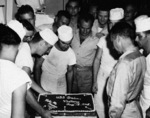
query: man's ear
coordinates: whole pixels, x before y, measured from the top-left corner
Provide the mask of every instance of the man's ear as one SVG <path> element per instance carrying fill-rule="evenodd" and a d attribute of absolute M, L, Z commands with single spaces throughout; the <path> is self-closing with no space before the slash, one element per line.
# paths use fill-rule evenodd
<path fill-rule="evenodd" d="M 39 45 L 41 48 L 44 44 L 45 46 L 45 41 L 44 40 L 40 40 L 38 44 L 39 44 Z"/>
<path fill-rule="evenodd" d="M 137 15 L 137 11 L 135 11 L 134 16 L 135 18 Z"/>
<path fill-rule="evenodd" d="M 80 13 L 81 7 L 78 8 L 78 9 Z"/>
<path fill-rule="evenodd" d="M 117 36 L 116 40 L 119 47 L 122 45 L 122 37 L 118 36 Z"/>
<path fill-rule="evenodd" d="M 58 20 L 58 16 L 56 16 L 54 20 L 56 23 Z"/>
<path fill-rule="evenodd" d="M 121 42 L 120 41 L 120 36 L 117 36 L 116 39 L 117 43 Z"/>

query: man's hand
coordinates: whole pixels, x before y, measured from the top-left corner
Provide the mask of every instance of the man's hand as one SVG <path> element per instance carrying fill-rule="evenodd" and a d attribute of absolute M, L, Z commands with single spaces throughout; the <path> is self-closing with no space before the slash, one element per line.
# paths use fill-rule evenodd
<path fill-rule="evenodd" d="M 42 114 L 42 118 L 53 118 L 52 115 L 53 114 L 58 114 L 56 113 L 55 113 L 49 110 L 44 110 Z"/>
<path fill-rule="evenodd" d="M 104 34 L 100 32 L 98 33 L 96 33 L 96 37 L 100 39 L 103 35 L 104 37 Z"/>

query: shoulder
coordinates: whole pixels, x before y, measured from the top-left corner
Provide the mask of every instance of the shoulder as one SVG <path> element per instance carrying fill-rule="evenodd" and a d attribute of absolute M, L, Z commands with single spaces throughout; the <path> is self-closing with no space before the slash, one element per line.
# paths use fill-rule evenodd
<path fill-rule="evenodd" d="M 19 53 L 20 51 L 23 52 L 21 51 L 25 52 L 29 52 L 30 48 L 30 47 L 28 43 L 21 43 L 19 46 Z"/>
<path fill-rule="evenodd" d="M 24 48 L 28 48 L 29 46 L 29 44 L 25 42 L 23 42 L 19 45 L 19 49 Z"/>
<path fill-rule="evenodd" d="M 68 49 L 68 53 L 72 55 L 75 55 L 75 53 L 71 47 Z"/>
<path fill-rule="evenodd" d="M 104 36 L 100 38 L 97 45 L 100 46 L 106 44 L 106 36 Z"/>
<path fill-rule="evenodd" d="M 93 26 L 96 26 L 94 25 L 98 26 L 98 20 L 96 20 L 98 19 L 94 20 Z"/>
<path fill-rule="evenodd" d="M 139 51 L 135 51 L 125 56 L 124 60 L 126 61 L 130 61 L 129 62 L 136 59 L 140 57 L 141 57 L 145 58 L 144 57 Z"/>
<path fill-rule="evenodd" d="M 99 42 L 100 39 L 94 35 L 90 35 L 89 38 L 91 38 L 93 41 L 98 42 Z"/>

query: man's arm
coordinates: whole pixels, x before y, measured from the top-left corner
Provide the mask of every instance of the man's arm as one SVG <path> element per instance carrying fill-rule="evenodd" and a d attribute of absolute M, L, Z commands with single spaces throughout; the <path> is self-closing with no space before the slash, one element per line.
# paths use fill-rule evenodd
<path fill-rule="evenodd" d="M 39 113 L 40 116 L 42 116 L 42 118 L 52 118 L 51 113 L 51 111 L 45 110 L 43 109 L 41 105 L 37 102 L 31 90 L 30 89 L 27 91 L 27 95 L 26 98 L 27 102 L 35 111 Z"/>
<path fill-rule="evenodd" d="M 72 89 L 73 79 L 73 66 L 68 66 L 67 71 L 67 78 L 66 76 L 67 80 L 66 78 L 67 82 L 67 93 L 71 93 Z"/>
<path fill-rule="evenodd" d="M 43 89 L 32 79 L 31 79 L 32 81 L 31 88 L 33 89 L 40 94 L 41 93 L 48 93 Z M 24 66 L 23 68 L 22 66 L 22 70 L 24 70 L 29 76 L 31 78 L 31 69 L 28 67 Z"/>
<path fill-rule="evenodd" d="M 12 94 L 12 105 L 11 118 L 25 118 L 25 114 L 24 116 L 25 112 L 25 97 L 27 89 L 27 83 L 24 84 L 15 90 L 14 91 Z"/>
<path fill-rule="evenodd" d="M 102 49 L 97 46 L 96 54 L 94 59 L 93 66 L 93 86 L 92 90 L 95 94 L 96 93 L 98 88 L 97 87 L 97 77 L 100 65 L 102 54 L 103 53 Z"/>
<path fill-rule="evenodd" d="M 106 35 L 100 32 L 98 32 L 97 34 L 96 32 L 96 37 L 100 39 L 102 37 Z"/>
<path fill-rule="evenodd" d="M 41 70 L 42 66 L 43 63 L 44 59 L 45 58 L 40 57 L 36 57 L 38 58 L 35 58 L 34 71 L 33 71 L 35 83 L 36 82 L 40 87 L 41 85 L 40 80 L 41 82 L 41 78 L 42 68 Z"/>

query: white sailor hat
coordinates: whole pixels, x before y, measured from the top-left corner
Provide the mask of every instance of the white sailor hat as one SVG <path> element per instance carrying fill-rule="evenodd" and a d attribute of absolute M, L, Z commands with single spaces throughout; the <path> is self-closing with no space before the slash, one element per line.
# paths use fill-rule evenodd
<path fill-rule="evenodd" d="M 21 42 L 26 34 L 26 31 L 22 24 L 23 23 L 18 22 L 20 21 L 14 20 L 12 20 L 7 24 L 8 26 L 9 27 L 16 32 L 19 36 L 21 40 Z"/>
<path fill-rule="evenodd" d="M 59 27 L 58 30 L 58 36 L 61 41 L 66 42 L 70 41 L 73 37 L 73 31 L 71 27 L 69 26 L 63 25 Z"/>
<path fill-rule="evenodd" d="M 40 35 L 43 39 L 44 40 L 48 43 L 52 45 L 54 45 L 58 40 L 58 38 L 55 33 L 51 30 L 47 28 L 39 32 Z"/>
<path fill-rule="evenodd" d="M 134 20 L 136 28 L 136 32 L 141 32 L 150 30 L 150 17 L 149 17 L 146 15 L 142 15 L 138 17 Z"/>
<path fill-rule="evenodd" d="M 110 12 L 110 19 L 112 22 L 116 22 L 124 18 L 124 10 L 121 8 L 113 8 L 115 9 L 111 9 Z"/>

